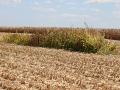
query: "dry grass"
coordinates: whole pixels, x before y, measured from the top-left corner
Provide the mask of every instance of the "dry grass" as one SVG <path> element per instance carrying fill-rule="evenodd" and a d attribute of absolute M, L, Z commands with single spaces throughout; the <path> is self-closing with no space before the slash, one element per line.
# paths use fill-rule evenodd
<path fill-rule="evenodd" d="M 106 41 L 105 40 L 104 36 L 102 36 L 100 32 L 96 31 L 86 30 L 80 31 L 82 30 L 44 30 L 42 31 L 41 29 L 41 32 L 34 34 L 29 35 L 27 32 L 27 34 L 25 33 L 20 34 L 20 33 L 11 34 L 5 35 L 3 36 L 3 40 L 1 41 L 9 43 L 14 43 L 20 45 L 38 46 L 43 47 L 54 48 L 59 49 L 63 49 L 73 51 L 83 52 L 90 53 L 108 54 L 110 54 L 115 50 L 116 46 L 113 44 L 109 43 Z"/>
<path fill-rule="evenodd" d="M 70 52 L 62 50 L 49 49 L 43 48 L 24 46 L 19 46 L 11 44 L 0 43 L 0 90 L 120 90 L 120 55 L 106 55 L 86 54 L 74 52 Z"/>
<path fill-rule="evenodd" d="M 38 33 L 39 32 L 40 33 L 47 30 L 79 30 L 77 31 L 81 30 L 85 30 L 85 28 L 61 28 L 57 27 L 59 28 L 55 27 L 35 27 L 37 28 L 33 27 L 21 27 L 17 28 L 13 27 L 7 27 L 9 28 L 5 27 L 0 27 L 0 32 L 14 33 L 18 32 L 16 33 Z M 94 28 L 90 28 L 88 29 L 92 32 L 95 32 L 97 30 L 104 34 L 106 39 L 119 40 L 120 40 L 120 29 L 104 29 Z"/>
<path fill-rule="evenodd" d="M 105 38 L 107 39 L 116 40 L 120 40 L 120 30 L 115 29 L 111 29 L 109 30 L 103 30 L 102 32 L 106 33 L 105 34 Z"/>

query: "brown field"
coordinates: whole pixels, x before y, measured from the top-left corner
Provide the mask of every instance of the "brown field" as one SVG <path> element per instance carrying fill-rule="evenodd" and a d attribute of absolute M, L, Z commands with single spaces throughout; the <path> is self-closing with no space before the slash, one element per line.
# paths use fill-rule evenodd
<path fill-rule="evenodd" d="M 53 49 L 37 47 L 23 46 L 13 44 L 9 44 L 1 42 L 0 43 L 0 90 L 120 90 L 120 41 L 108 40 L 109 41 L 116 44 L 117 46 L 117 53 L 115 52 L 116 55 L 107 55 L 87 54 L 83 53 L 66 51 L 61 49 Z M 2 28 L 4 29 L 0 29 L 0 32 L 4 32 L 0 34 L 0 39 L 1 39 L 3 35 L 10 33 L 40 33 L 47 30 L 70 30 L 72 29 L 64 28 L 41 28 L 43 29 L 37 28 L 22 28 L 24 29 L 18 28 L 7 28 L 9 29 Z M 116 33 L 118 34 L 115 38 L 116 40 L 120 40 L 120 39 L 118 39 L 119 36 L 118 31 L 111 31 L 113 34 Z M 106 38 L 108 38 L 109 34 L 105 34 Z M 105 31 L 103 32 L 109 33 L 111 32 Z M 110 34 L 112 37 L 114 36 Z"/>
<path fill-rule="evenodd" d="M 0 90 L 120 90 L 120 55 L 106 55 L 88 54 L 73 52 L 71 52 L 59 49 L 58 50 L 38 47 L 21 46 L 12 44 L 8 44 L 0 42 Z M 120 42 L 116 41 L 115 42 L 120 45 Z"/>
<path fill-rule="evenodd" d="M 13 27 L 7 27 L 9 28 L 5 27 L 0 27 L 0 32 L 14 33 L 18 32 L 16 33 L 38 33 L 39 32 L 40 33 L 44 31 L 45 30 L 85 30 L 85 28 L 64 28 L 50 27 L 40 27 L 42 28 L 38 27 L 34 28 L 36 27 L 21 27 L 17 28 Z M 120 40 L 120 29 L 101 29 L 89 28 L 89 30 L 93 32 L 97 30 L 101 32 L 102 33 L 104 33 L 106 39 L 119 40 Z"/>

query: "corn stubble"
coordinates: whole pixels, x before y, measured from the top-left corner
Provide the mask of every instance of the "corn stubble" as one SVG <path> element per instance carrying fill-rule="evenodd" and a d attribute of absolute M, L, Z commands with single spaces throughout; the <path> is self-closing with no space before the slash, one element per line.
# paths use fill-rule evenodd
<path fill-rule="evenodd" d="M 38 47 L 20 46 L 14 45 L 12 44 L 0 43 L 0 90 L 120 90 L 120 56 L 118 55 L 106 56 L 91 54 L 86 54 L 74 52 L 70 52 L 62 50 L 49 49 L 45 48 Z"/>

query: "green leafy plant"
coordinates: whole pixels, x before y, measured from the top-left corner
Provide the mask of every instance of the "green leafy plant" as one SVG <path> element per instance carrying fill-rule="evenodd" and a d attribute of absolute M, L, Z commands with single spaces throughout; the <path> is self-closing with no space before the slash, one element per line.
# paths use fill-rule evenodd
<path fill-rule="evenodd" d="M 3 41 L 10 43 L 12 43 L 24 45 L 29 45 L 30 37 L 28 35 L 14 34 L 9 34 L 5 36 L 3 36 Z"/>

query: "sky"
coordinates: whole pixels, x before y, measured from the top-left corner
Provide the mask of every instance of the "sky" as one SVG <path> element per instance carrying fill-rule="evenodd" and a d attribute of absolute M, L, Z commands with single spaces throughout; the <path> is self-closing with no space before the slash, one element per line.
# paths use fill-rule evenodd
<path fill-rule="evenodd" d="M 41 26 L 54 27 L 86 27 L 85 22 L 89 27 L 102 28 L 120 28 L 120 0 L 0 0 L 0 26 L 30 26 L 37 27 Z"/>

